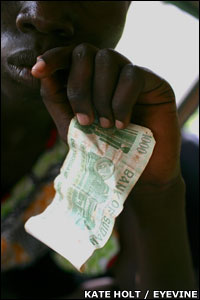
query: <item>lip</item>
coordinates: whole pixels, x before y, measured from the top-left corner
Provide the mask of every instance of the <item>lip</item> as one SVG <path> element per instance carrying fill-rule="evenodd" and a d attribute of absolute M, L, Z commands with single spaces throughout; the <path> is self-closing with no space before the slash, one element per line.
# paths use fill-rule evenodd
<path fill-rule="evenodd" d="M 7 60 L 7 64 L 8 66 L 9 72 L 12 78 L 19 83 L 21 83 L 35 90 L 40 88 L 40 80 L 32 76 L 31 71 L 31 70 L 33 66 L 36 62 L 37 55 L 32 52 L 33 51 L 27 50 L 22 50 L 14 53 L 9 56 Z"/>

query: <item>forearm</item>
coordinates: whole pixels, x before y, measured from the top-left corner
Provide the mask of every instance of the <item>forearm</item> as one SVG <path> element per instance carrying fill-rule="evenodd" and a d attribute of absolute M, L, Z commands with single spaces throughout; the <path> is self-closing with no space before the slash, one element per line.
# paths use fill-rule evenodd
<path fill-rule="evenodd" d="M 135 226 L 135 245 L 137 253 L 138 269 L 138 288 L 143 289 L 158 290 L 190 290 L 195 288 L 195 283 L 187 231 L 185 211 L 185 186 L 180 176 L 179 179 L 172 185 L 163 189 L 156 187 L 148 187 L 144 188 L 136 187 L 131 195 Z"/>

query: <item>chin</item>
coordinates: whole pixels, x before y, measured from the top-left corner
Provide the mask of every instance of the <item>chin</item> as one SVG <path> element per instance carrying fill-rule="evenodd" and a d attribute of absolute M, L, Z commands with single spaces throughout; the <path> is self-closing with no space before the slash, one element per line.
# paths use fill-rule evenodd
<path fill-rule="evenodd" d="M 2 75 L 1 82 L 1 90 L 3 95 L 9 99 L 17 99 L 17 100 L 21 99 L 21 100 L 29 98 L 28 99 L 40 100 L 41 102 L 40 89 L 40 82 L 37 87 L 32 88 L 29 86 L 24 85 L 20 82 L 18 82 L 12 79 L 13 78 L 8 78 L 8 76 L 4 75 Z"/>

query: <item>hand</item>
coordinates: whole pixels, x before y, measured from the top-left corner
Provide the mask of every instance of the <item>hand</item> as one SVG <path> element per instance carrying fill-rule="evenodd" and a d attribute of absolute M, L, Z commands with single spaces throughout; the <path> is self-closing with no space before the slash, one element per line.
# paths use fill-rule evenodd
<path fill-rule="evenodd" d="M 130 194 L 125 204 L 131 206 L 122 213 L 129 212 L 132 223 L 128 223 L 127 215 L 119 217 L 120 238 L 122 249 L 121 254 L 113 271 L 120 284 L 125 284 L 120 289 L 129 289 L 133 283 L 127 276 L 135 264 L 132 251 L 135 248 L 135 258 L 139 279 L 139 290 L 167 290 L 194 289 L 194 283 L 192 266 L 188 243 L 184 211 L 185 206 L 184 197 L 184 187 L 181 180 L 179 161 L 180 149 L 180 134 L 174 93 L 169 84 L 164 80 L 147 69 L 133 65 L 130 61 L 116 51 L 109 49 L 102 50 L 86 43 L 73 48 L 56 48 L 48 51 L 41 56 L 46 64 L 40 61 L 40 65 L 31 73 L 36 77 L 41 79 L 41 94 L 45 104 L 56 124 L 61 137 L 66 141 L 67 131 L 71 118 L 76 114 L 79 120 L 83 125 L 91 124 L 94 120 L 94 107 L 100 118 L 101 126 L 106 127 L 115 126 L 119 128 L 124 128 L 131 122 L 149 128 L 153 133 L 156 143 L 153 154 L 141 177 L 133 190 L 134 196 Z"/>
<path fill-rule="evenodd" d="M 133 65 L 128 59 L 111 49 L 100 49 L 88 44 L 82 44 L 75 47 L 60 47 L 49 50 L 39 57 L 43 60 L 39 60 L 32 70 L 33 76 L 41 79 L 41 94 L 44 102 L 48 110 L 55 122 L 61 137 L 65 142 L 67 138 L 67 130 L 72 117 L 76 114 L 79 121 L 82 125 L 90 125 L 94 120 L 94 109 L 97 111 L 102 127 L 108 128 L 114 126 L 120 129 L 125 128 L 130 122 L 144 126 L 152 130 L 154 136 L 156 141 L 156 145 L 150 161 L 140 179 L 141 184 L 164 185 L 170 182 L 177 177 L 180 171 L 179 164 L 180 140 L 180 133 L 177 116 L 175 97 L 172 89 L 166 81 L 147 69 Z"/>

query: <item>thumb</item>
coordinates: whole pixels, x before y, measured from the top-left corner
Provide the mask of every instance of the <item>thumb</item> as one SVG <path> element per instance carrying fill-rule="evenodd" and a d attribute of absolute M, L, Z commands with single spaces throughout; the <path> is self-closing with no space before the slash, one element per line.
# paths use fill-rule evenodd
<path fill-rule="evenodd" d="M 71 63 L 71 59 L 72 51 L 74 48 L 74 44 L 73 46 L 63 47 L 59 47 L 51 49 L 47 51 L 41 55 L 37 57 L 37 61 L 35 65 L 33 67 L 31 71 L 32 75 L 37 78 L 41 79 L 49 76 L 55 72 L 59 70 L 68 69 Z"/>

